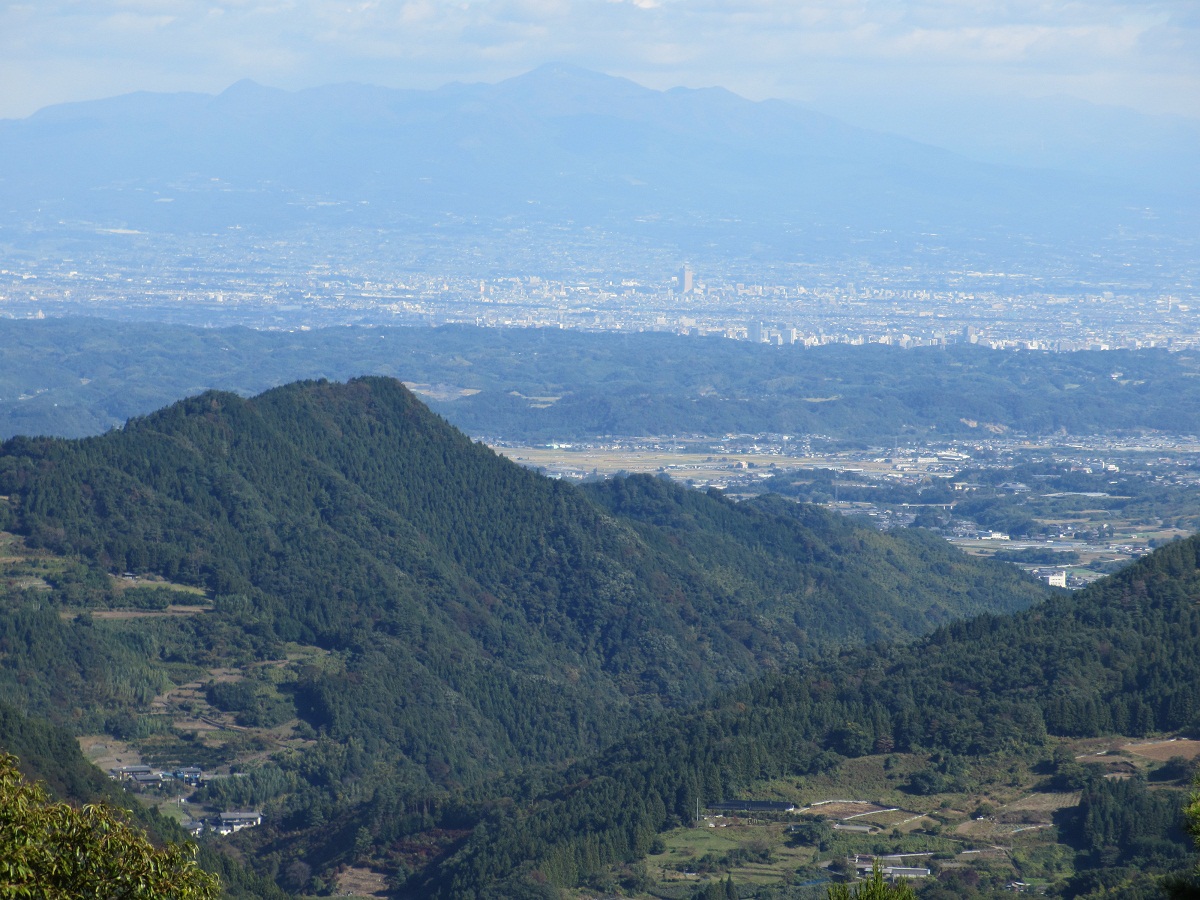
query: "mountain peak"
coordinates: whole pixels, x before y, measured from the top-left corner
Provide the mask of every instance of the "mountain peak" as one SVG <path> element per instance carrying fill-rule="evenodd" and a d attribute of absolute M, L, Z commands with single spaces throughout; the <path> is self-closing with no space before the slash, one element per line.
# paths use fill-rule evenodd
<path fill-rule="evenodd" d="M 259 83 L 249 78 L 244 78 L 235 82 L 223 91 L 217 96 L 223 98 L 243 96 L 249 94 L 263 92 L 271 90 L 265 87 Z"/>
<path fill-rule="evenodd" d="M 526 73 L 499 83 L 494 88 L 495 92 L 511 101 L 534 105 L 542 113 L 552 115 L 568 115 L 622 109 L 623 104 L 659 93 L 625 78 L 614 76 L 564 63 L 554 62 L 540 66 Z"/>
<path fill-rule="evenodd" d="M 218 109 L 244 111 L 257 111 L 270 106 L 277 106 L 282 103 L 290 96 L 295 97 L 291 93 L 277 88 L 268 87 L 247 78 L 237 81 L 213 98 L 212 105 Z"/>
<path fill-rule="evenodd" d="M 586 80 L 594 82 L 617 80 L 616 77 L 565 62 L 553 61 L 536 67 L 518 78 L 544 78 Z"/>

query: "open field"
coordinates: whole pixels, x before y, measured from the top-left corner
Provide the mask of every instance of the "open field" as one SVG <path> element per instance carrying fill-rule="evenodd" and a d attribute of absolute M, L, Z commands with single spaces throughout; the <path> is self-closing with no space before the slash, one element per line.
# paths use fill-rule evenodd
<path fill-rule="evenodd" d="M 144 764 L 136 749 L 132 744 L 107 735 L 82 735 L 77 738 L 80 748 L 85 757 L 99 768 L 106 771 L 119 766 Z"/>
<path fill-rule="evenodd" d="M 501 447 L 496 451 L 523 465 L 566 477 L 581 477 L 591 475 L 611 475 L 621 472 L 667 475 L 721 487 L 754 474 L 766 477 L 781 471 L 801 470 L 829 464 L 826 460 L 814 457 L 794 457 L 771 454 L 736 453 L 720 454 L 666 450 L 582 450 L 536 447 Z"/>
<path fill-rule="evenodd" d="M 1013 802 L 1006 805 L 1003 809 L 1004 814 L 1023 813 L 1036 816 L 1053 813 L 1065 808 L 1078 805 L 1080 797 L 1080 792 L 1039 792 L 1030 793 Z"/>
<path fill-rule="evenodd" d="M 480 393 L 480 389 L 470 388 L 462 388 L 452 385 L 409 382 L 403 382 L 406 387 L 420 397 L 438 401 L 451 401 Z M 560 399 L 556 397 L 552 400 Z"/>
<path fill-rule="evenodd" d="M 822 801 L 799 811 L 815 814 L 842 821 L 875 813 L 881 813 L 889 808 L 865 801 L 834 801 Z"/>
<path fill-rule="evenodd" d="M 967 870 L 1001 890 L 1008 881 L 1021 880 L 1044 887 L 1060 883 L 1072 874 L 1076 852 L 1069 843 L 1073 812 L 1081 800 L 1081 791 L 1046 791 L 1044 765 L 1026 757 L 1002 755 L 971 760 L 957 789 L 942 794 L 916 795 L 908 788 L 911 778 L 935 762 L 922 754 L 890 754 L 847 759 L 835 770 L 817 776 L 776 778 L 745 794 L 754 799 L 790 799 L 799 806 L 794 812 L 704 817 L 693 827 L 680 827 L 661 835 L 661 851 L 645 858 L 646 872 L 652 884 L 634 896 L 687 899 L 698 886 L 731 878 L 737 886 L 813 884 L 814 898 L 824 898 L 823 880 L 837 875 L 854 856 L 910 854 L 915 865 L 938 871 Z M 1200 741 L 1180 737 L 1140 742 L 1120 736 L 1063 741 L 1063 746 L 1081 763 L 1115 777 L 1154 773 L 1166 759 L 1179 756 L 1200 759 Z M 873 833 L 833 829 L 832 825 L 874 825 Z"/>
<path fill-rule="evenodd" d="M 738 882 L 760 885 L 777 884 L 787 880 L 799 868 L 811 864 L 816 855 L 814 849 L 788 843 L 785 824 L 781 822 L 752 823 L 736 817 L 709 816 L 702 819 L 699 827 L 677 829 L 665 835 L 665 851 L 646 857 L 647 868 L 652 878 L 663 884 L 702 883 L 717 875 L 724 879 L 725 871 L 733 871 Z"/>
<path fill-rule="evenodd" d="M 1162 762 L 1174 757 L 1183 757 L 1189 759 L 1200 757 L 1200 740 L 1177 738 L 1164 741 L 1125 744 L 1122 749 L 1130 753 L 1156 761 Z"/>
<path fill-rule="evenodd" d="M 740 498 L 772 489 L 846 515 L 866 517 L 883 529 L 915 523 L 936 529 L 967 553 L 983 556 L 1020 551 L 1044 551 L 1042 560 L 1015 561 L 1028 571 L 1044 566 L 1067 569 L 1070 587 L 1080 587 L 1144 554 L 1150 547 L 1187 534 L 1200 525 L 1200 487 L 1186 466 L 1163 470 L 1161 461 L 1122 457 L 1113 466 L 1114 480 L 1088 466 L 1078 466 L 1078 449 L 1013 444 L 998 451 L 966 447 L 989 461 L 977 463 L 969 454 L 938 449 L 832 449 L 804 439 L 741 435 L 717 437 L 648 437 L 610 438 L 590 443 L 494 446 L 496 451 L 521 464 L 564 479 L 577 480 L 627 473 L 665 476 L 700 488 L 715 487 Z M 1048 457 L 1058 459 L 1056 472 L 1084 470 L 1096 491 L 1038 488 L 1046 474 L 1029 475 L 1021 454 L 1032 455 L 1042 466 Z M 981 514 L 980 496 L 1008 505 L 1009 517 Z M 1011 541 L 1002 522 L 1029 522 Z M 1163 485 L 1174 479 L 1176 488 L 1168 492 Z"/>
<path fill-rule="evenodd" d="M 383 876 L 379 873 L 363 867 L 347 867 L 339 873 L 335 882 L 337 895 L 352 898 L 383 898 L 388 896 L 386 882 Z"/>
<path fill-rule="evenodd" d="M 193 595 L 199 600 L 207 596 L 206 591 L 200 587 L 170 581 L 156 576 L 140 575 L 133 577 L 112 574 L 110 578 L 112 590 L 119 592 L 133 588 L 163 588 L 176 592 Z"/>

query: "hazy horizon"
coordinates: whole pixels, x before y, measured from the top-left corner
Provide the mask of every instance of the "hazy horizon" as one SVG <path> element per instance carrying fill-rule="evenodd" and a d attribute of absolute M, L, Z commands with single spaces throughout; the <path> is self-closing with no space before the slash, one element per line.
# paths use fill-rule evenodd
<path fill-rule="evenodd" d="M 350 7 L 322 0 L 292 0 L 270 3 L 251 0 L 104 0 L 83 4 L 55 0 L 40 5 L 8 4 L 0 10 L 0 118 L 22 118 L 46 106 L 144 90 L 216 93 L 245 78 L 289 90 L 350 81 L 396 88 L 432 89 L 455 81 L 495 83 L 550 62 L 564 62 L 628 79 L 654 89 L 721 86 L 751 100 L 784 99 L 861 125 L 887 117 L 886 129 L 917 138 L 976 106 L 1031 105 L 1072 101 L 1200 121 L 1200 14 L 1187 2 L 1072 4 L 1014 0 L 1005 4 L 778 2 L 766 0 L 733 5 L 677 0 L 493 0 L 451 4 L 434 0 L 374 1 Z"/>
<path fill-rule="evenodd" d="M 905 106 L 884 97 L 840 107 L 835 103 L 809 103 L 783 98 L 765 98 L 831 117 L 859 129 L 892 135 L 947 150 L 981 162 L 1029 168 L 1052 168 L 1083 173 L 1098 171 L 1132 153 L 1125 162 L 1135 167 L 1143 164 L 1146 152 L 1160 148 L 1176 159 L 1194 156 L 1200 165 L 1200 119 L 1170 114 L 1140 113 L 1130 108 L 1103 104 L 1064 95 L 1035 98 L 980 95 L 968 103 L 952 97 L 926 97 L 916 101 L 923 113 L 912 116 L 912 104 Z M 300 93 L 342 85 L 357 85 L 388 90 L 436 91 L 453 86 L 492 87 L 527 76 L 540 69 L 565 66 L 612 78 L 621 78 L 653 91 L 704 90 L 686 85 L 655 86 L 616 73 L 604 72 L 556 59 L 498 81 L 452 80 L 430 88 L 401 88 L 352 80 L 291 87 L 246 76 L 212 90 L 146 88 L 92 98 L 56 102 L 18 118 L 0 116 L 0 122 L 23 121 L 53 108 L 107 101 L 138 94 L 218 97 L 246 82 L 288 93 Z M 756 103 L 765 101 L 747 97 L 722 85 L 710 85 Z"/>

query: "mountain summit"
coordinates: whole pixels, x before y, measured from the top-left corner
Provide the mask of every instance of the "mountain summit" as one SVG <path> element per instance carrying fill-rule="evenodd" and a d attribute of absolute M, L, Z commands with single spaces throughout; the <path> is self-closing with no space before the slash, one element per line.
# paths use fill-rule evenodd
<path fill-rule="evenodd" d="M 0 202 L 12 222 L 88 221 L 101 227 L 185 233 L 237 226 L 278 231 L 304 227 L 426 229 L 455 216 L 519 227 L 600 226 L 658 244 L 687 245 L 698 238 L 758 242 L 794 250 L 843 244 L 849 228 L 856 246 L 868 239 L 875 253 L 932 233 L 953 246 L 1032 237 L 1057 242 L 1107 235 L 1120 226 L 1131 236 L 1145 232 L 1149 207 L 1157 233 L 1193 219 L 1194 197 L 1150 195 L 1118 184 L 979 163 L 930 146 L 849 125 L 781 101 L 753 102 L 717 88 L 655 91 L 623 79 L 552 64 L 498 84 L 450 85 L 434 91 L 404 91 L 348 83 L 288 93 L 243 81 L 217 96 L 145 93 L 50 108 L 24 120 L 0 122 Z"/>
<path fill-rule="evenodd" d="M 252 634 L 264 659 L 277 659 L 289 643 L 318 648 L 338 664 L 304 671 L 295 698 L 300 717 L 339 740 L 370 733 L 379 752 L 435 781 L 470 779 L 505 763 L 554 760 L 599 745 L 603 736 L 658 709 L 693 701 L 809 655 L 820 647 L 913 634 L 973 612 L 1023 607 L 1043 596 L 1043 590 L 1007 567 L 970 560 L 931 537 L 879 534 L 813 508 L 784 503 L 736 503 L 647 478 L 622 479 L 586 491 L 527 471 L 474 443 L 433 415 L 397 381 L 370 377 L 342 385 L 310 381 L 248 399 L 216 392 L 194 397 L 99 437 L 79 441 L 13 439 L 0 452 L 0 490 L 10 498 L 7 527 L 37 547 L 88 561 L 94 572 L 148 573 L 205 589 L 215 603 L 202 644 L 238 644 Z M 55 691 L 88 679 L 65 671 Z"/>

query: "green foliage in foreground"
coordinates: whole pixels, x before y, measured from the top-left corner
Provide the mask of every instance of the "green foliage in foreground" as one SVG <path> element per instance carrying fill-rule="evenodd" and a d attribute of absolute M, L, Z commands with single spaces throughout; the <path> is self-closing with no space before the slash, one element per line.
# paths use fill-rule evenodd
<path fill-rule="evenodd" d="M 118 816 L 126 816 L 133 830 L 148 833 L 155 846 L 172 842 L 182 845 L 187 836 L 174 822 L 135 802 L 102 772 L 84 758 L 75 739 L 70 733 L 42 718 L 26 715 L 0 702 L 0 752 L 19 758 L 22 772 L 47 790 L 52 797 L 76 807 L 92 806 L 119 810 Z M 205 871 L 218 874 L 224 897 L 230 900 L 285 900 L 285 895 L 271 882 L 252 873 L 229 857 L 210 847 L 200 847 L 198 862 Z"/>
<path fill-rule="evenodd" d="M 1164 891 L 1171 900 L 1197 900 L 1200 896 L 1200 863 L 1197 863 L 1190 874 L 1180 874 L 1167 879 L 1164 884 Z M 1194 790 L 1183 810 L 1186 828 L 1197 849 L 1200 850 L 1200 775 L 1194 783 Z"/>
<path fill-rule="evenodd" d="M 828 900 L 916 900 L 917 895 L 910 885 L 903 883 L 889 884 L 884 879 L 880 864 L 876 860 L 871 876 L 851 888 L 844 884 L 832 885 L 828 888 Z"/>
<path fill-rule="evenodd" d="M 216 878 L 197 867 L 194 847 L 172 844 L 156 847 L 113 808 L 98 803 L 79 807 L 52 802 L 41 785 L 28 783 L 18 770 L 16 757 L 0 754 L 0 898 L 89 898 L 119 900 L 216 900 L 220 893 Z"/>

